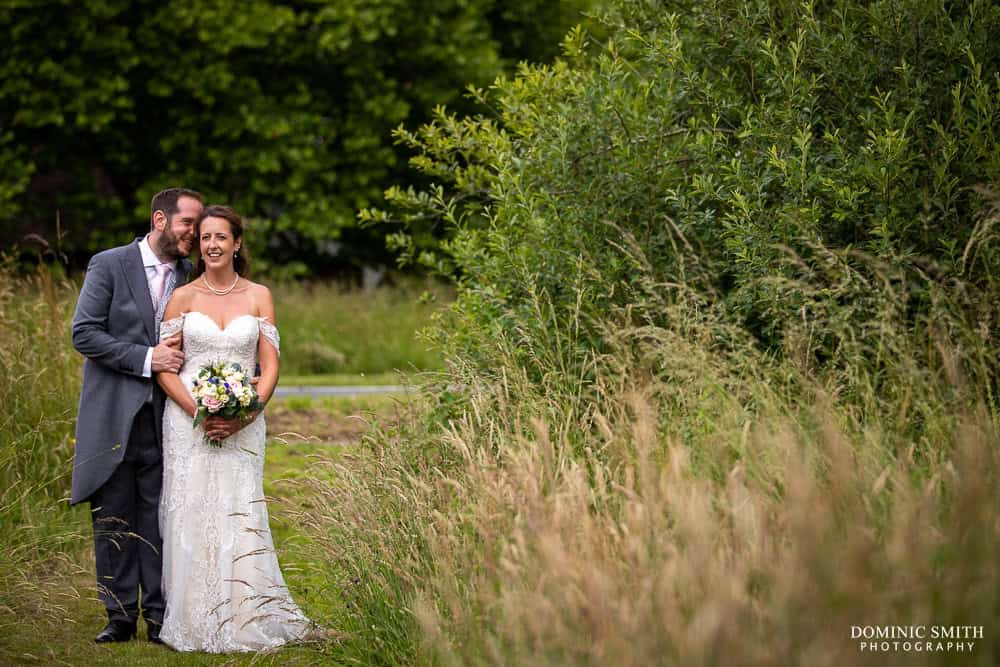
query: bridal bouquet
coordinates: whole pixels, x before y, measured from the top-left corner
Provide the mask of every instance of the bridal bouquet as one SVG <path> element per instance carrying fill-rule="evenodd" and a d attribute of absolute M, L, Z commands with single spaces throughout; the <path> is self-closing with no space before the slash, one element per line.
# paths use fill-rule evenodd
<path fill-rule="evenodd" d="M 244 419 L 262 408 L 255 388 L 251 382 L 251 376 L 237 363 L 212 362 L 203 366 L 194 380 L 192 394 L 196 402 L 197 410 L 194 420 L 195 428 L 210 416 L 218 416 L 229 419 L 234 418 Z M 212 446 L 221 447 L 221 441 L 206 437 L 206 443 Z"/>

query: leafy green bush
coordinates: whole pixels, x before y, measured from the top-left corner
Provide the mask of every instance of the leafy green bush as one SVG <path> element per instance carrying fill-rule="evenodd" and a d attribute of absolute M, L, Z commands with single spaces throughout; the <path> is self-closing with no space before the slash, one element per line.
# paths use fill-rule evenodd
<path fill-rule="evenodd" d="M 435 122 L 397 137 L 421 152 L 411 163 L 437 183 L 427 191 L 392 189 L 387 194 L 393 212 L 366 211 L 366 218 L 406 220 L 413 231 L 396 239 L 410 258 L 458 275 L 462 287 L 454 324 L 442 337 L 453 354 L 486 370 L 497 365 L 495 341 L 508 341 L 539 380 L 548 374 L 585 382 L 607 339 L 602 324 L 615 309 L 631 309 L 626 320 L 665 324 L 663 305 L 691 295 L 704 317 L 719 324 L 707 344 L 793 358 L 807 369 L 838 369 L 847 395 L 901 391 L 917 379 L 909 365 L 899 363 L 885 334 L 946 338 L 991 355 L 999 325 L 996 304 L 1000 263 L 987 189 L 1000 183 L 1000 47 L 992 37 L 1000 28 L 1000 8 L 986 2 L 942 4 L 923 0 L 864 3 L 720 2 L 618 3 L 603 17 L 611 39 L 598 45 L 578 29 L 564 39 L 564 59 L 551 66 L 528 66 L 475 96 L 497 110 L 499 118 L 462 118 L 439 111 Z M 971 353 L 960 369 L 996 403 L 995 367 Z M 430 230 L 448 236 L 435 246 Z"/>

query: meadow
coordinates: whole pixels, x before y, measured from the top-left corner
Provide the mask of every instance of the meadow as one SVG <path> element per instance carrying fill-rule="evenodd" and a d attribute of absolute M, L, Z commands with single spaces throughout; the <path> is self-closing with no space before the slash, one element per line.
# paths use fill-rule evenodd
<path fill-rule="evenodd" d="M 181 664 L 205 664 L 204 657 L 179 656 L 139 641 L 114 652 L 93 644 L 92 636 L 104 621 L 92 574 L 93 549 L 88 506 L 68 507 L 76 407 L 79 398 L 81 358 L 70 346 L 69 328 L 78 285 L 43 266 L 27 278 L 5 270 L 0 279 L 0 373 L 9 380 L 0 385 L 0 401 L 5 407 L 0 423 L 0 650 L 4 663 L 67 664 L 161 664 L 166 658 Z M 365 292 L 331 286 L 284 286 L 276 288 L 278 317 L 284 343 L 283 358 L 291 382 L 298 384 L 398 384 L 421 372 L 439 370 L 441 362 L 417 336 L 417 331 L 452 293 L 438 284 L 412 283 Z M 344 612 L 341 598 L 329 595 L 328 568 L 312 563 L 317 554 L 304 548 L 303 527 L 292 518 L 300 504 L 309 503 L 295 479 L 325 470 L 329 461 L 351 456 L 371 423 L 397 422 L 411 400 L 406 393 L 326 399 L 276 399 L 269 408 L 269 444 L 265 491 L 271 499 L 275 537 L 290 585 L 312 616 L 336 628 L 335 616 Z M 256 664 L 314 664 L 327 660 L 319 647 L 290 648 L 272 661 L 255 655 L 240 661 Z M 315 350 L 338 350 L 337 358 L 319 363 Z M 232 657 L 215 660 L 219 664 L 232 664 Z M 309 374 L 310 370 L 330 371 L 324 375 Z"/>
<path fill-rule="evenodd" d="M 332 384 L 368 384 L 374 380 L 392 380 L 395 373 L 442 369 L 442 359 L 425 340 L 413 334 L 428 324 L 429 313 L 440 303 L 450 301 L 454 292 L 435 281 L 401 280 L 398 286 L 365 291 L 324 283 L 280 285 L 274 288 L 276 314 L 284 341 L 282 373 L 287 382 L 295 384 L 297 377 L 309 377 L 311 383 L 322 382 Z"/>
<path fill-rule="evenodd" d="M 431 124 L 395 133 L 416 154 L 410 164 L 432 182 L 425 190 L 390 189 L 385 211 L 365 210 L 366 219 L 409 222 L 397 245 L 419 261 L 459 275 L 458 298 L 431 334 L 445 354 L 445 373 L 428 387 L 425 417 L 371 432 L 371 457 L 338 468 L 338 485 L 315 483 L 308 515 L 314 540 L 360 583 L 356 614 L 345 617 L 353 659 L 362 664 L 715 665 L 991 665 L 998 661 L 1000 498 L 996 483 L 1000 414 L 999 91 L 1000 13 L 990 3 L 737 1 L 651 3 L 611 0 L 601 16 L 602 38 L 573 29 L 563 41 L 563 57 L 551 65 L 523 65 L 515 76 L 469 92 L 486 110 L 469 118 L 440 109 Z M 973 630 L 971 644 L 870 647 L 856 635 L 887 626 Z M 427 246 L 428 227 L 448 242 Z"/>
<path fill-rule="evenodd" d="M 5 662 L 40 664 L 644 664 L 769 664 L 886 664 L 886 654 L 860 651 L 851 627 L 884 624 L 986 625 L 973 653 L 933 652 L 905 655 L 905 664 L 992 664 L 999 648 L 989 629 L 997 614 L 999 493 L 996 416 L 966 374 L 983 349 L 959 349 L 942 339 L 915 340 L 902 326 L 882 341 L 896 352 L 894 370 L 908 389 L 889 403 L 873 394 L 861 403 L 840 398 L 835 376 L 810 373 L 805 360 L 778 364 L 747 349 L 738 364 L 689 339 L 704 323 L 690 303 L 649 294 L 650 311 L 670 311 L 672 326 L 608 326 L 608 352 L 592 361 L 590 377 L 569 380 L 552 369 L 540 385 L 515 363 L 521 350 L 498 340 L 494 374 L 457 364 L 425 376 L 423 393 L 355 399 L 289 399 L 272 404 L 266 487 L 279 554 L 294 596 L 312 618 L 333 631 L 329 641 L 253 656 L 185 656 L 141 642 L 109 649 L 90 642 L 103 617 L 93 589 L 87 509 L 65 507 L 79 364 L 65 337 L 77 288 L 42 271 L 30 278 L 9 278 L 0 296 L 0 370 L 14 381 L 4 384 L 2 433 L 0 648 Z M 358 422 L 358 428 L 324 433 L 317 423 Z M 323 307 L 335 312 L 336 292 L 325 291 Z M 920 421 L 922 436 L 913 440 L 908 425 Z"/>
<path fill-rule="evenodd" d="M 848 377 L 816 371 L 804 357 L 779 363 L 746 347 L 738 359 L 711 351 L 710 335 L 693 303 L 657 303 L 672 314 L 670 327 L 620 323 L 608 329 L 608 352 L 592 361 L 589 377 L 565 378 L 553 364 L 539 384 L 516 362 L 520 350 L 499 344 L 493 372 L 454 365 L 449 379 L 464 388 L 452 403 L 444 386 L 427 420 L 377 428 L 369 437 L 370 455 L 349 464 L 330 462 L 339 483 L 305 480 L 312 496 L 303 521 L 320 550 L 363 585 L 341 629 L 360 641 L 344 646 L 359 664 L 720 665 L 989 665 L 1000 655 L 994 628 L 998 615 L 998 417 L 983 386 L 964 371 L 992 354 L 985 345 L 963 350 L 942 339 L 913 337 L 900 325 L 882 339 L 895 352 L 887 372 L 899 382 L 898 397 L 845 398 Z M 976 626 L 983 637 L 964 649 L 865 650 L 853 628 L 884 626 Z"/>

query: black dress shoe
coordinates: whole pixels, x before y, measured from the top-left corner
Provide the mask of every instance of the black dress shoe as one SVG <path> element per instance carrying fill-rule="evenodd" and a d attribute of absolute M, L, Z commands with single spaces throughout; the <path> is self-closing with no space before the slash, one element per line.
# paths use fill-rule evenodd
<path fill-rule="evenodd" d="M 136 636 L 136 624 L 118 620 L 111 620 L 105 627 L 95 638 L 95 643 L 104 643 L 125 642 L 130 640 Z"/>
<path fill-rule="evenodd" d="M 147 621 L 147 638 L 149 642 L 156 644 L 161 644 L 165 643 L 160 639 L 161 624 Z"/>

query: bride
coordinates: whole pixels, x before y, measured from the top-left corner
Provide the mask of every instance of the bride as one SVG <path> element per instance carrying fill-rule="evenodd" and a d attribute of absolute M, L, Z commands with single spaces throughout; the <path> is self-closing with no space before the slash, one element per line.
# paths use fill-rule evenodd
<path fill-rule="evenodd" d="M 159 515 L 163 547 L 163 585 L 166 607 L 160 638 L 176 650 L 213 652 L 256 651 L 304 637 L 309 623 L 289 595 L 274 550 L 263 491 L 265 423 L 259 414 L 245 421 L 212 417 L 193 428 L 196 406 L 189 389 L 201 366 L 213 361 L 236 362 L 251 370 L 259 361 L 260 377 L 256 387 L 262 404 L 270 399 L 278 380 L 279 338 L 269 289 L 246 279 L 249 260 L 242 246 L 244 229 L 241 218 L 227 206 L 208 206 L 195 226 L 201 256 L 192 281 L 175 291 L 166 309 L 161 327 L 161 340 L 180 335 L 186 359 L 178 374 L 160 373 L 157 379 L 168 397 L 163 424 L 163 485 Z M 224 441 L 219 449 L 205 443 L 206 437 Z"/>

